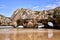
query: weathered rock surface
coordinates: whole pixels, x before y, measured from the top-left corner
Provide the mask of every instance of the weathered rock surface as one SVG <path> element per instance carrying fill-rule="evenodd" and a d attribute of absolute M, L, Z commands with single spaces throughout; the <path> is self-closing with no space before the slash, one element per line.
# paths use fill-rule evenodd
<path fill-rule="evenodd" d="M 38 11 L 33 11 L 30 9 L 26 9 L 22 8 L 20 10 L 19 8 L 13 12 L 13 14 L 10 18 L 6 17 L 0 15 L 1 17 L 0 16 L 1 21 L 0 19 L 0 25 L 14 25 L 15 27 L 21 25 L 23 25 L 25 27 L 37 27 L 39 23 L 43 23 L 44 25 L 48 25 L 46 24 L 50 21 L 53 22 L 56 27 L 57 25 L 60 26 L 60 21 L 59 23 L 60 19 L 60 7 L 56 7 L 58 8 L 48 10 Z"/>
<path fill-rule="evenodd" d="M 3 26 L 11 25 L 11 21 L 12 22 L 10 18 L 8 17 L 6 17 L 0 14 L 0 25 L 5 25 Z"/>

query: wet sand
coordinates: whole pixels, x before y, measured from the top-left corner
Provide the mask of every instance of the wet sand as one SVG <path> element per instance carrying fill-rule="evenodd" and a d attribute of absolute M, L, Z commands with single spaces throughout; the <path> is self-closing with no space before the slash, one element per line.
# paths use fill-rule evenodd
<path fill-rule="evenodd" d="M 60 30 L 52 29 L 17 29 L 11 28 L 13 29 L 0 29 L 0 40 L 60 40 Z"/>

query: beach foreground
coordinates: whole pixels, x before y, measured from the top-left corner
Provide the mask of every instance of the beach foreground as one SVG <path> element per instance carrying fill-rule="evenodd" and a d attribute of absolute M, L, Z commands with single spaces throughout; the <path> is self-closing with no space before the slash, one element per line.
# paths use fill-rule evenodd
<path fill-rule="evenodd" d="M 9 29 L 0 29 L 0 40 L 60 40 L 60 30 L 50 29 L 19 29 L 11 28 Z"/>

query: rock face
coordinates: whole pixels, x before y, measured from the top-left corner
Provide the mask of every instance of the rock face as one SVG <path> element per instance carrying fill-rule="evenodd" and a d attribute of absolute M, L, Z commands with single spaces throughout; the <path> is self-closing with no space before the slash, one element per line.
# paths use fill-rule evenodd
<path fill-rule="evenodd" d="M 49 18 L 48 11 L 47 10 L 39 11 L 33 11 L 29 9 L 25 9 L 21 8 L 22 9 L 16 9 L 18 10 L 14 11 L 13 15 L 11 17 L 12 21 L 14 21 L 14 23 L 12 24 L 16 25 L 16 26 L 21 24 L 22 25 L 25 27 L 35 27 L 36 26 L 37 27 L 40 22 L 39 21 L 44 19 L 48 19 Z M 51 16 L 51 15 L 50 14 L 50 16 Z"/>
<path fill-rule="evenodd" d="M 0 20 L 1 18 L 0 23 L 0 25 L 14 25 L 16 27 L 20 25 L 24 25 L 22 26 L 32 28 L 37 28 L 37 26 L 41 23 L 45 25 L 47 27 L 48 27 L 47 24 L 49 22 L 53 22 L 53 23 L 56 27 L 57 25 L 60 26 L 60 21 L 59 23 L 60 19 L 60 7 L 56 7 L 58 8 L 48 10 L 38 11 L 33 11 L 30 9 L 25 9 L 23 8 L 19 9 L 19 8 L 13 12 L 13 14 L 10 18 L 3 16 L 0 15 Z"/>
<path fill-rule="evenodd" d="M 31 19 L 33 16 L 32 10 L 28 9 L 24 9 L 22 8 L 20 9 L 16 9 L 18 10 L 14 11 L 13 16 L 12 14 L 11 19 L 14 19 L 15 21 L 19 19 Z"/>
<path fill-rule="evenodd" d="M 0 25 L 3 26 L 1 25 L 7 26 L 8 25 L 12 25 L 11 22 L 12 22 L 9 17 L 6 17 L 0 14 Z"/>
<path fill-rule="evenodd" d="M 12 21 L 14 21 L 14 23 L 12 23 L 16 26 L 19 25 L 23 25 L 25 27 L 37 27 L 39 23 L 43 23 L 45 25 L 48 25 L 46 24 L 50 21 L 54 23 L 56 25 L 58 25 L 59 24 L 60 26 L 59 22 L 60 24 L 59 19 L 60 19 L 59 15 L 60 17 L 59 13 L 60 15 L 59 9 L 60 11 L 60 7 L 56 7 L 58 8 L 48 10 L 38 11 L 33 11 L 30 9 L 23 9 L 25 8 L 18 9 L 15 11 L 14 12 L 12 16 L 11 17 Z M 45 26 L 47 27 L 49 26 Z"/>
<path fill-rule="evenodd" d="M 27 22 L 32 19 L 33 19 L 34 13 L 33 15 L 33 11 L 29 9 L 25 9 L 21 8 L 22 9 L 16 9 L 18 10 L 14 11 L 13 15 L 11 17 L 12 21 L 14 21 L 13 24 L 16 25 L 16 26 L 22 24 L 20 25 L 25 25 L 26 27 L 26 23 L 23 22 L 26 22 L 27 19 Z"/>

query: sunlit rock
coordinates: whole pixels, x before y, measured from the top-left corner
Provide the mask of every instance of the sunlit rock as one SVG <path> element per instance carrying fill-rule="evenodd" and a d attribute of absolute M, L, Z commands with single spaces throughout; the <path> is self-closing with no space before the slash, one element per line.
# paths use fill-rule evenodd
<path fill-rule="evenodd" d="M 19 25 L 18 28 L 25 28 L 21 25 Z"/>
<path fill-rule="evenodd" d="M 41 23 L 39 23 L 38 26 L 38 28 L 41 28 L 45 26 Z"/>
<path fill-rule="evenodd" d="M 51 22 L 48 22 L 48 25 L 52 27 L 55 25 Z"/>

